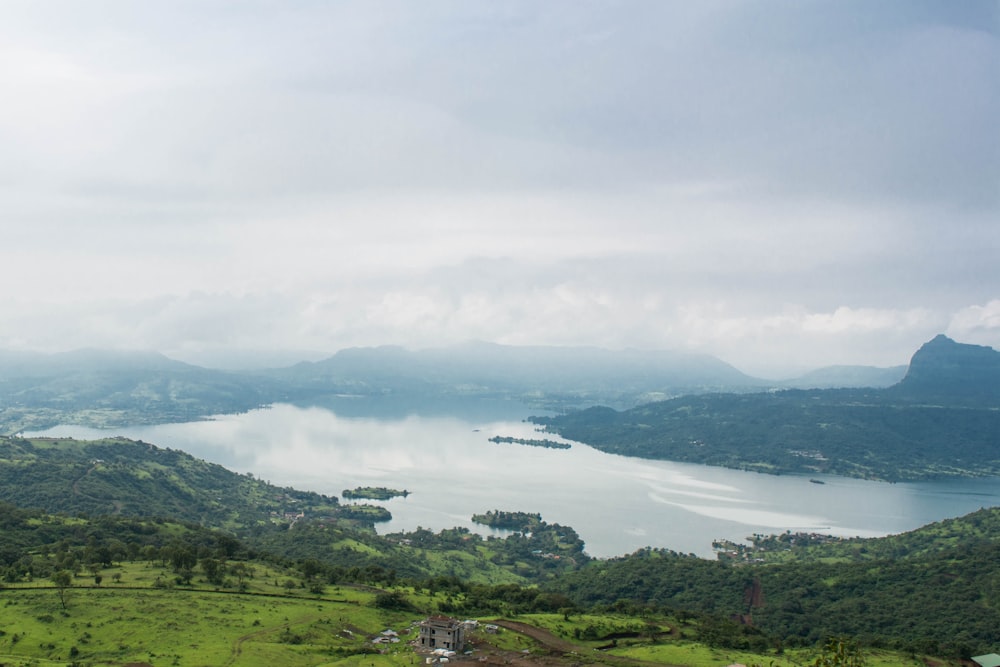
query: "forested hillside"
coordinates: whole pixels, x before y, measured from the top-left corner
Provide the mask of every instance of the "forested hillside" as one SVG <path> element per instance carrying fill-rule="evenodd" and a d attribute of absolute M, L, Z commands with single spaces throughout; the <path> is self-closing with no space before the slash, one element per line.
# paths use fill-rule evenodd
<path fill-rule="evenodd" d="M 987 528 L 1000 524 L 1000 509 L 992 509 L 895 537 L 851 541 L 806 551 L 801 561 L 792 556 L 781 564 L 733 564 L 707 561 L 662 550 L 647 549 L 625 557 L 591 563 L 587 568 L 560 578 L 552 587 L 582 605 L 640 604 L 739 619 L 787 646 L 809 645 L 831 635 L 854 636 L 865 644 L 960 657 L 990 650 L 1000 623 L 1000 533 Z M 957 536 L 981 536 L 966 542 Z M 853 551 L 858 558 L 847 559 Z"/>
<path fill-rule="evenodd" d="M 532 420 L 563 436 L 615 454 L 681 461 L 777 473 L 826 473 L 891 481 L 1000 474 L 1000 405 L 996 393 L 1000 383 L 1000 353 L 988 348 L 961 345 L 940 336 L 918 350 L 902 383 L 888 389 L 796 390 L 750 394 L 717 394 L 683 397 L 645 405 L 621 412 L 597 407 L 553 417 L 536 417 Z"/>
<path fill-rule="evenodd" d="M 244 527 L 269 521 L 272 516 L 307 511 L 314 516 L 342 517 L 353 509 L 341 507 L 335 497 L 272 486 L 249 475 L 241 475 L 181 452 L 123 438 L 111 438 L 97 441 L 45 438 L 32 439 L 0 437 L 0 499 L 20 506 L 54 513 L 170 517 L 187 522 L 222 528 Z"/>

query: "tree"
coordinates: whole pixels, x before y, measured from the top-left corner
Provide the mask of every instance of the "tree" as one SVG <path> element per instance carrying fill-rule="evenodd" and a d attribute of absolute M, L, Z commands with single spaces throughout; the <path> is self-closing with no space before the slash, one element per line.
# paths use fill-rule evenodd
<path fill-rule="evenodd" d="M 860 648 L 856 642 L 848 638 L 842 637 L 831 637 L 826 642 L 822 655 L 814 661 L 813 667 L 865 667 L 866 660 Z"/>
<path fill-rule="evenodd" d="M 51 580 L 56 588 L 63 609 L 67 609 L 67 590 L 72 584 L 72 573 L 67 570 L 58 570 L 51 576 Z"/>
<path fill-rule="evenodd" d="M 374 606 L 381 609 L 404 610 L 413 609 L 412 605 L 406 596 L 402 593 L 398 591 L 384 591 L 377 594 L 374 601 Z"/>
<path fill-rule="evenodd" d="M 221 560 L 209 557 L 201 559 L 200 564 L 205 574 L 207 580 L 212 584 L 219 585 L 223 583 L 225 572 L 225 567 Z"/>

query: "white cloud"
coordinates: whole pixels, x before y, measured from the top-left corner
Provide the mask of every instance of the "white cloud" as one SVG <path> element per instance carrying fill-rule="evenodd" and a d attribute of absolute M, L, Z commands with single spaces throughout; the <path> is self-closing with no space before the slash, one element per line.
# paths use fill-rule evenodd
<path fill-rule="evenodd" d="M 947 335 L 964 342 L 990 346 L 1000 350 L 1000 299 L 995 299 L 983 305 L 973 305 L 962 309 L 955 313 L 950 322 L 947 329 Z"/>
<path fill-rule="evenodd" d="M 918 328 L 924 328 L 935 324 L 933 316 L 927 309 L 919 308 L 905 311 L 881 309 L 840 307 L 831 313 L 817 313 L 806 315 L 800 326 L 804 332 L 836 334 L 846 332 L 871 332 Z"/>
<path fill-rule="evenodd" d="M 389 343 L 423 346 L 476 338 L 517 343 L 699 348 L 746 367 L 903 362 L 919 344 L 945 328 L 959 339 L 993 340 L 999 246 L 1000 160 L 997 15 L 992 5 L 760 5 L 753 3 L 429 3 L 250 4 L 208 3 L 7 3 L 0 10 L 5 39 L 0 49 L 0 236 L 0 345 L 57 349 L 87 345 L 149 347 L 190 355 L 275 348 L 332 352 L 343 346 Z"/>

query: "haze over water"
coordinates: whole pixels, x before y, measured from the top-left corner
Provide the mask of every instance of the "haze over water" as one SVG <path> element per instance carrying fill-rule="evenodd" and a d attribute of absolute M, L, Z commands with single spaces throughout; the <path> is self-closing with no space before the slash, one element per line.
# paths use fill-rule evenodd
<path fill-rule="evenodd" d="M 928 523 L 1000 503 L 1000 478 L 892 484 L 825 476 L 821 485 L 799 476 L 776 476 L 710 467 L 609 455 L 578 443 L 567 450 L 488 442 L 493 435 L 541 439 L 534 425 L 520 421 L 534 411 L 512 403 L 423 406 L 420 416 L 399 403 L 346 399 L 331 409 L 280 405 L 239 415 L 220 415 L 209 421 L 123 428 L 106 431 L 67 426 L 50 429 L 43 434 L 84 438 L 118 434 L 187 452 L 239 472 L 249 473 L 276 484 L 340 496 L 344 489 L 371 485 L 410 490 L 411 495 L 386 502 L 394 520 L 378 526 L 380 534 L 424 527 L 435 530 L 459 526 L 487 534 L 488 530 L 471 522 L 472 514 L 494 509 L 539 512 L 547 522 L 573 526 L 584 540 L 588 554 L 599 557 L 621 555 L 649 545 L 712 557 L 711 541 L 721 538 L 743 541 L 749 534 L 806 531 L 848 536 L 876 536 L 907 531 Z"/>

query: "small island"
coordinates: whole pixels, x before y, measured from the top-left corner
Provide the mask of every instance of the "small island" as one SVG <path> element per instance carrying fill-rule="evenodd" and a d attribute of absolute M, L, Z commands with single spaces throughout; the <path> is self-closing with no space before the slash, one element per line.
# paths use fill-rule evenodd
<path fill-rule="evenodd" d="M 529 531 L 541 524 L 542 520 L 540 513 L 531 513 L 516 511 L 491 510 L 483 514 L 475 514 L 471 517 L 473 522 L 495 528 L 520 531 Z"/>
<path fill-rule="evenodd" d="M 392 517 L 391 513 L 385 508 L 380 506 L 365 504 L 342 505 L 337 516 L 341 518 L 364 523 L 375 523 L 391 521 Z"/>
<path fill-rule="evenodd" d="M 495 436 L 489 439 L 489 442 L 509 444 L 519 444 L 529 446 L 557 449 L 571 449 L 571 444 L 559 442 L 548 439 L 531 439 L 517 438 L 506 436 Z"/>
<path fill-rule="evenodd" d="M 387 500 L 396 497 L 406 497 L 411 493 L 407 490 L 400 490 L 383 487 L 358 487 L 352 490 L 348 489 L 342 490 L 342 497 L 345 499 Z"/>

